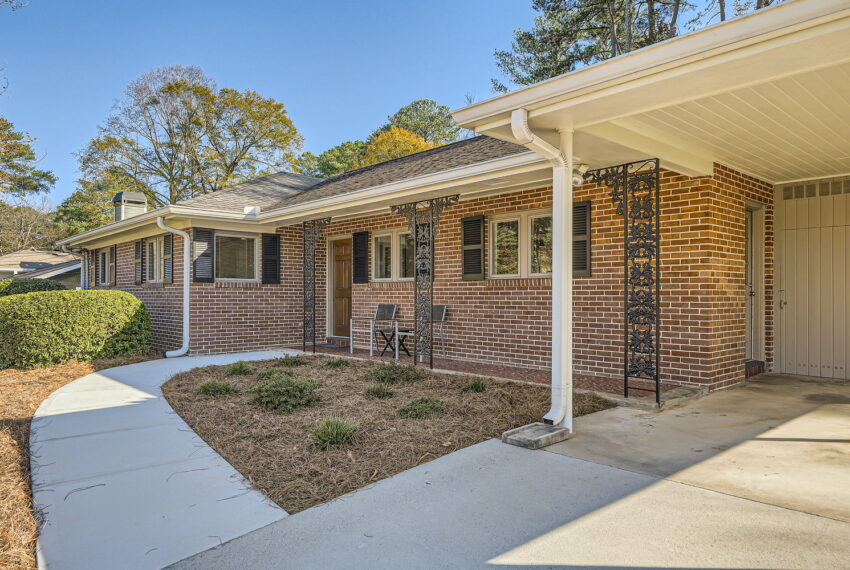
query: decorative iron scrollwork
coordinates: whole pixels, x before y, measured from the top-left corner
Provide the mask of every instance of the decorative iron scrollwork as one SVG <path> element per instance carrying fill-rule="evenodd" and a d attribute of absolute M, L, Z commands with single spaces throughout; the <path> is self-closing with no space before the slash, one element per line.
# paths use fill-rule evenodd
<path fill-rule="evenodd" d="M 410 232 L 414 239 L 414 362 L 429 362 L 429 366 L 433 367 L 433 326 L 432 322 L 434 266 L 434 246 L 442 211 L 459 200 L 458 195 L 419 201 L 391 207 L 391 211 L 404 217 L 408 220 Z"/>
<path fill-rule="evenodd" d="M 316 311 L 315 307 L 316 285 L 316 254 L 319 236 L 323 228 L 330 222 L 330 218 L 323 218 L 303 222 L 303 350 L 307 351 L 307 344 L 312 342 L 312 351 L 316 352 Z"/>
<path fill-rule="evenodd" d="M 660 367 L 660 319 L 659 310 L 660 288 L 660 225 L 659 208 L 660 169 L 658 158 L 613 166 L 587 172 L 584 179 L 608 188 L 612 202 L 618 215 L 623 216 L 624 245 L 624 393 L 627 398 L 630 390 L 655 392 L 656 402 L 660 403 L 659 371 Z M 655 390 L 630 385 L 629 379 L 654 381 Z"/>

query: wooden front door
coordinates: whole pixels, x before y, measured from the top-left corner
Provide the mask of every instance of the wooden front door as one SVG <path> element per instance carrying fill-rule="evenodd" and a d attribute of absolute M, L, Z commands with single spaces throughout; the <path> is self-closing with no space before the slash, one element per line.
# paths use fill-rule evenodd
<path fill-rule="evenodd" d="M 333 297 L 332 302 L 332 315 L 333 321 L 332 332 L 333 336 L 349 337 L 350 331 L 351 307 L 352 289 L 352 239 L 335 240 L 332 244 L 333 257 L 332 278 Z"/>

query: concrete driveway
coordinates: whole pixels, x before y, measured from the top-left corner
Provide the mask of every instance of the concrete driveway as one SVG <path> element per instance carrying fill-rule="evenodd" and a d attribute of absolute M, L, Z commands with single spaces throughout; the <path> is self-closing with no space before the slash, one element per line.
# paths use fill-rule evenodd
<path fill-rule="evenodd" d="M 577 437 L 539 452 L 520 449 L 493 440 L 456 452 L 325 504 L 293 515 L 176 564 L 175 568 L 462 568 L 496 566 L 535 567 L 847 568 L 850 554 L 850 384 L 766 376 L 746 385 L 710 395 L 677 408 L 655 412 L 619 408 L 577 419 Z"/>

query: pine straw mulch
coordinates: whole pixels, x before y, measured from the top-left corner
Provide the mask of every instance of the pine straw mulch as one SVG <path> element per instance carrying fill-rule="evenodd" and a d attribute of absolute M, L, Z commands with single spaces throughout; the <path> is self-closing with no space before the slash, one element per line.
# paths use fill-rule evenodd
<path fill-rule="evenodd" d="M 345 368 L 325 368 L 318 365 L 324 357 L 308 357 L 308 364 L 293 369 L 297 377 L 315 380 L 322 402 L 286 415 L 279 415 L 248 403 L 252 396 L 244 391 L 253 384 L 255 372 L 273 366 L 273 361 L 251 362 L 254 375 L 228 377 L 224 367 L 214 366 L 195 369 L 175 376 L 163 386 L 163 392 L 171 405 L 196 433 L 229 462 L 258 489 L 289 513 L 298 512 L 446 454 L 500 435 L 506 430 L 539 420 L 549 410 L 549 387 L 484 379 L 486 392 L 461 394 L 460 389 L 477 377 L 434 373 L 424 370 L 421 381 L 391 385 L 396 396 L 383 400 L 366 399 L 363 392 L 371 384 L 363 379 L 364 373 L 378 363 L 354 360 Z M 308 440 L 311 428 L 327 417 L 341 417 L 359 424 L 355 443 L 326 451 L 317 451 Z M 398 408 L 420 396 L 434 396 L 444 403 L 445 415 L 426 419 L 404 419 L 398 416 Z M 232 381 L 239 393 L 219 397 L 198 395 L 196 391 L 200 383 L 211 379 Z M 583 415 L 611 407 L 609 403 L 592 394 L 575 394 L 575 415 Z"/>
<path fill-rule="evenodd" d="M 159 357 L 153 355 L 141 356 L 129 356 L 85 362 L 73 362 L 30 370 L 0 369 L 0 569 L 36 569 L 35 547 L 38 525 L 37 515 L 33 511 L 29 467 L 29 442 L 30 420 L 41 402 L 54 391 L 73 380 L 99 370 L 147 360 Z"/>

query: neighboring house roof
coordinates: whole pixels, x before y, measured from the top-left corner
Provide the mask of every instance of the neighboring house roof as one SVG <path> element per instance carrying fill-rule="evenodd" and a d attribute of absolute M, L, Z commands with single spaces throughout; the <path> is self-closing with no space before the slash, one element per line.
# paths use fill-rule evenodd
<path fill-rule="evenodd" d="M 44 268 L 48 268 L 61 263 L 78 260 L 78 256 L 70 253 L 66 253 L 58 251 L 46 251 L 31 249 L 26 249 L 9 253 L 0 257 L 0 270 L 28 272 Z"/>
<path fill-rule="evenodd" d="M 28 271 L 16 274 L 12 278 L 16 279 L 29 278 L 47 278 L 73 271 L 81 268 L 81 263 L 79 259 L 72 260 L 57 264 L 33 271 Z"/>
<path fill-rule="evenodd" d="M 293 173 L 281 172 L 245 182 L 214 192 L 191 199 L 178 202 L 179 205 L 214 210 L 242 212 L 245 206 L 259 206 L 263 211 L 275 207 L 281 200 L 291 197 L 296 196 L 323 179 Z"/>

